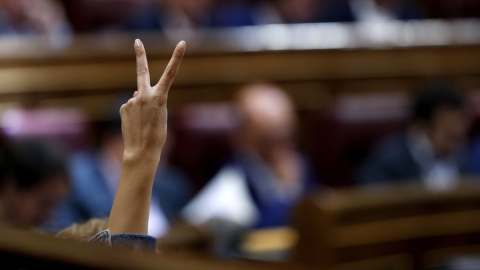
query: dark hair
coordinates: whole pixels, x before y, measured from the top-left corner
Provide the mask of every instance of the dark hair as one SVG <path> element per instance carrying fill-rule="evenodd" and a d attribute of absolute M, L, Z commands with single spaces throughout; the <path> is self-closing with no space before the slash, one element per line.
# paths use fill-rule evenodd
<path fill-rule="evenodd" d="M 29 189 L 38 186 L 46 181 L 53 176 L 67 176 L 65 156 L 61 150 L 53 144 L 49 142 L 37 139 L 24 139 L 20 140 L 16 140 L 5 143 L 0 151 L 0 185 L 3 185 L 7 179 L 13 181 L 15 185 L 21 189 Z"/>
<path fill-rule="evenodd" d="M 412 119 L 418 121 L 424 121 L 427 123 L 431 123 L 433 116 L 438 109 L 442 107 L 453 109 L 463 109 L 465 106 L 465 98 L 461 90 L 451 83 L 444 81 L 429 81 L 420 85 L 414 95 L 412 114 Z"/>

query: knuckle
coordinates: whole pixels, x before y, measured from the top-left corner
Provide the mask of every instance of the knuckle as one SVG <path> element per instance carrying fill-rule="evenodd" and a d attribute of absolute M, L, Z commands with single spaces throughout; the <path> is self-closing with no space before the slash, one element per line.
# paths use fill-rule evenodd
<path fill-rule="evenodd" d="M 119 113 L 122 114 L 123 114 L 126 109 L 126 104 L 123 104 L 120 108 Z"/>
<path fill-rule="evenodd" d="M 143 105 L 147 103 L 148 99 L 145 95 L 140 95 L 136 97 L 136 98 L 139 103 Z"/>
<path fill-rule="evenodd" d="M 175 78 L 176 74 L 177 74 L 177 70 L 174 68 L 171 67 L 167 69 L 166 74 L 167 78 L 171 79 Z"/>
<path fill-rule="evenodd" d="M 166 95 L 156 95 L 155 97 L 155 101 L 157 104 L 157 105 L 161 106 L 165 106 L 167 105 L 167 101 L 168 99 Z"/>
<path fill-rule="evenodd" d="M 137 75 L 147 75 L 148 73 L 148 68 L 144 67 L 139 67 L 141 68 L 137 68 Z"/>
<path fill-rule="evenodd" d="M 140 47 L 142 46 L 138 47 L 135 48 L 136 54 L 138 56 L 142 56 L 144 54 L 144 50 Z"/>

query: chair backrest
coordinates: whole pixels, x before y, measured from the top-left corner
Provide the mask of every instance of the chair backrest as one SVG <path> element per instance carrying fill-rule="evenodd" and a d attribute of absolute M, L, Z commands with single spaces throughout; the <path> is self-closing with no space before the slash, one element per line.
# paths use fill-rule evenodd
<path fill-rule="evenodd" d="M 306 264 L 322 266 L 327 268 L 348 265 L 361 262 L 374 268 L 375 260 L 380 265 L 385 264 L 405 265 L 399 269 L 417 269 L 426 264 L 450 255 L 466 252 L 479 251 L 480 237 L 480 185 L 473 180 L 464 180 L 461 185 L 447 192 L 430 192 L 419 184 L 410 184 L 398 186 L 387 186 L 349 189 L 337 191 L 325 191 L 303 201 L 295 211 L 294 224 L 300 236 L 294 253 L 295 260 Z"/>

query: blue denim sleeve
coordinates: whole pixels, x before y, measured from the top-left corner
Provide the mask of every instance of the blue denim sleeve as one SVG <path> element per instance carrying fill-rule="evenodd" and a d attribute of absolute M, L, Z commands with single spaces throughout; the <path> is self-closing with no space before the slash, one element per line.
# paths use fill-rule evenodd
<path fill-rule="evenodd" d="M 112 247 L 129 248 L 135 250 L 154 253 L 156 249 L 156 239 L 153 237 L 148 235 L 134 234 L 127 233 L 123 234 L 119 234 L 111 235 L 109 229 L 108 229 L 99 233 L 90 239 L 89 243 L 97 245 Z"/>

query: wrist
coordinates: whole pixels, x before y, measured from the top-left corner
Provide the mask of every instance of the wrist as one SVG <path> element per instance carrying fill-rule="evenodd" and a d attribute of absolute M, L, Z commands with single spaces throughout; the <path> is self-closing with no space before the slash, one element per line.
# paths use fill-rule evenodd
<path fill-rule="evenodd" d="M 129 151 L 125 150 L 123 153 L 123 166 L 132 166 L 153 165 L 158 166 L 158 164 L 160 160 L 161 153 L 156 154 L 150 153 L 146 151 Z"/>
<path fill-rule="evenodd" d="M 133 178 L 131 179 L 136 179 L 138 183 L 153 181 L 160 159 L 160 155 L 152 157 L 144 155 L 139 155 L 132 153 L 124 153 L 122 167 L 122 175 L 129 175 L 128 179 Z"/>

